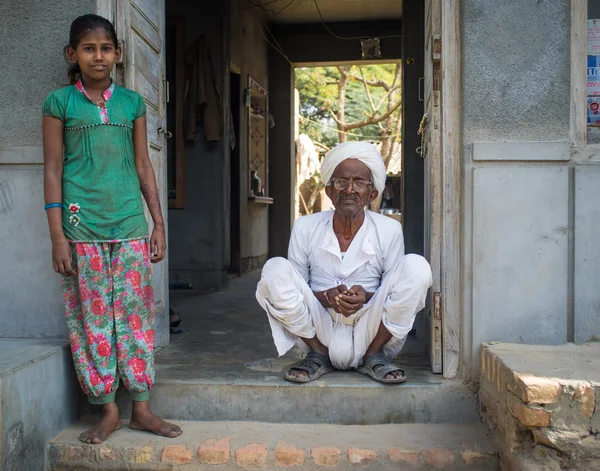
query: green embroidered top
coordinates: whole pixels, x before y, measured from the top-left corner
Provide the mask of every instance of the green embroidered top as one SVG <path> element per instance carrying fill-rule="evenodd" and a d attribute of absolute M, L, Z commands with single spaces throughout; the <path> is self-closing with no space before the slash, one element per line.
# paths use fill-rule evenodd
<path fill-rule="evenodd" d="M 63 195 L 63 228 L 66 236 L 70 241 L 85 242 L 112 242 L 148 238 L 148 226 L 145 218 L 139 180 L 134 160 L 133 137 L 133 121 L 147 114 L 143 98 L 138 93 L 113 84 L 104 93 L 104 102 L 93 103 L 79 81 L 74 85 L 50 92 L 43 105 L 43 116 L 52 116 L 64 122 Z"/>

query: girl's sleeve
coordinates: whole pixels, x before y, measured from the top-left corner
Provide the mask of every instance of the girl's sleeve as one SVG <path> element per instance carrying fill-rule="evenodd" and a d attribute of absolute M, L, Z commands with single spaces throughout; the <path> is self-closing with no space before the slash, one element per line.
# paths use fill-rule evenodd
<path fill-rule="evenodd" d="M 138 96 L 138 104 L 134 120 L 137 119 L 146 115 L 146 106 L 145 102 L 143 98 L 139 93 Z"/>
<path fill-rule="evenodd" d="M 42 116 L 50 116 L 58 119 L 64 122 L 65 120 L 65 109 L 64 105 L 59 98 L 56 93 L 52 92 L 47 97 L 43 104 L 42 109 Z"/>

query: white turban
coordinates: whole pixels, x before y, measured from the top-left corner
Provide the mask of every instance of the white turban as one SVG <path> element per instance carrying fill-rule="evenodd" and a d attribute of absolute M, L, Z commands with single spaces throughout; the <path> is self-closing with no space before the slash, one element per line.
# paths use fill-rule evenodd
<path fill-rule="evenodd" d="M 371 172 L 375 187 L 381 195 L 385 187 L 386 177 L 386 168 L 382 156 L 375 146 L 365 141 L 349 141 L 339 144 L 326 154 L 321 165 L 321 176 L 325 185 L 329 184 L 335 170 L 339 164 L 348 159 L 357 159 L 366 165 Z"/>

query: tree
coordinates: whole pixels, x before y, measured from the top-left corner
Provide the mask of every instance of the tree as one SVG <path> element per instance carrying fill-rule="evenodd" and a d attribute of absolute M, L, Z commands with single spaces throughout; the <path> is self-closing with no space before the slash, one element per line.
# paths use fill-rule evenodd
<path fill-rule="evenodd" d="M 401 121 L 401 64 L 376 64 L 296 69 L 296 86 L 300 94 L 301 130 L 317 143 L 329 148 L 339 142 L 350 140 L 367 140 L 381 142 L 380 150 L 387 166 L 400 141 Z"/>

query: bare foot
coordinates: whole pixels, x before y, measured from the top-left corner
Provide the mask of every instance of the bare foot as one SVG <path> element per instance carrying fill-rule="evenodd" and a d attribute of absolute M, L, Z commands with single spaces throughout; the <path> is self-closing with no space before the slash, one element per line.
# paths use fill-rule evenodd
<path fill-rule="evenodd" d="M 148 401 L 133 401 L 133 409 L 129 427 L 134 430 L 150 431 L 158 435 L 170 438 L 176 438 L 182 434 L 182 429 L 178 426 L 165 421 L 151 412 L 150 410 Z"/>
<path fill-rule="evenodd" d="M 106 404 L 101 407 L 102 411 L 102 417 L 97 425 L 89 429 L 80 435 L 79 440 L 85 443 L 92 444 L 99 444 L 106 440 L 111 433 L 119 429 L 121 425 L 119 415 L 119 410 L 117 404 L 113 402 L 112 403 Z"/>

